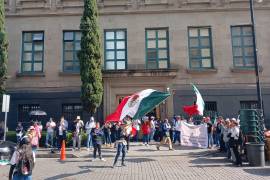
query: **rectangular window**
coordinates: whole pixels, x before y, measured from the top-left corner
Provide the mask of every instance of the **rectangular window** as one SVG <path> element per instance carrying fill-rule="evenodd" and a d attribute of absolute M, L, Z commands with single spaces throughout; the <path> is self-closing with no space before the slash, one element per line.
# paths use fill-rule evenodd
<path fill-rule="evenodd" d="M 40 109 L 40 105 L 38 104 L 19 104 L 18 107 L 18 121 L 24 122 L 25 124 L 30 125 L 26 123 L 30 123 L 30 119 L 31 121 L 29 114 L 29 112 L 33 111 L 38 110 Z"/>
<path fill-rule="evenodd" d="M 67 121 L 72 122 L 76 119 L 76 116 L 80 116 L 82 119 L 83 112 L 83 108 L 81 104 L 74 103 L 76 104 L 62 104 L 62 113 Z"/>
<path fill-rule="evenodd" d="M 80 70 L 79 60 L 77 54 L 81 47 L 80 42 L 81 44 L 81 32 L 79 31 L 64 31 L 63 34 L 63 71 L 66 72 L 79 72 Z"/>
<path fill-rule="evenodd" d="M 204 115 L 207 116 L 211 117 L 211 119 L 216 117 L 218 116 L 217 107 L 217 102 L 213 101 L 206 101 L 205 104 Z"/>
<path fill-rule="evenodd" d="M 105 46 L 104 56 L 105 62 L 104 62 L 106 71 L 107 70 L 116 70 L 127 69 L 127 37 L 126 30 L 124 29 L 122 30 L 119 29 L 115 30 L 105 30 L 104 33 L 104 48 Z"/>
<path fill-rule="evenodd" d="M 169 33 L 168 28 L 162 28 L 154 29 L 150 28 L 152 29 L 146 29 L 145 33 L 146 39 L 146 67 L 149 69 L 164 69 L 169 68 Z"/>
<path fill-rule="evenodd" d="M 188 27 L 188 36 L 189 56 L 189 60 L 190 68 L 193 69 L 209 68 L 213 68 L 212 42 L 211 33 L 211 28 L 209 27 Z"/>
<path fill-rule="evenodd" d="M 23 32 L 22 45 L 21 67 L 21 72 L 25 73 L 42 72 L 43 72 L 44 52 L 44 32 L 40 31 L 41 32 Z"/>
<path fill-rule="evenodd" d="M 258 109 L 258 102 L 256 101 L 240 101 L 240 108 L 243 109 Z"/>
<path fill-rule="evenodd" d="M 233 60 L 234 67 L 243 67 L 250 68 L 254 67 L 254 49 L 253 38 L 252 27 L 249 25 L 242 25 L 240 26 L 232 26 L 231 28 L 231 32 Z"/>

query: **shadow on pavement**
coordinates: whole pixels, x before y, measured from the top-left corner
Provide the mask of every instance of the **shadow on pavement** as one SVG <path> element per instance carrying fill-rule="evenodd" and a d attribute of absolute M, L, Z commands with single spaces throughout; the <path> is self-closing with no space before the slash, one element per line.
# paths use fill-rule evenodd
<path fill-rule="evenodd" d="M 137 149 L 139 150 L 135 150 L 133 151 L 146 152 L 153 152 L 158 150 L 152 149 Z"/>
<path fill-rule="evenodd" d="M 270 168 L 255 168 L 253 169 L 244 169 L 244 171 L 250 174 L 262 176 L 270 176 Z"/>
<path fill-rule="evenodd" d="M 125 160 L 128 162 L 137 163 L 148 162 L 152 161 L 156 161 L 156 160 L 148 158 L 130 158 Z"/>
<path fill-rule="evenodd" d="M 86 170 L 80 171 L 76 173 L 67 173 L 58 175 L 44 179 L 45 180 L 56 180 L 66 178 L 72 176 L 73 176 L 81 174 L 85 174 L 90 172 L 92 171 L 88 169 Z"/>
<path fill-rule="evenodd" d="M 90 168 L 96 169 L 101 168 L 102 169 L 107 168 L 111 168 L 111 166 L 77 166 L 81 169 L 92 169 Z"/>
<path fill-rule="evenodd" d="M 228 163 L 226 158 L 213 159 L 209 158 L 201 157 L 203 158 L 198 158 L 190 161 L 190 163 L 195 164 L 205 164 L 203 165 L 207 164 L 205 165 L 210 164 L 219 164 L 223 165 L 221 164 L 226 164 Z"/>
<path fill-rule="evenodd" d="M 219 167 L 232 167 L 232 164 L 201 164 L 203 165 L 199 165 L 189 166 L 189 167 L 204 168 Z"/>

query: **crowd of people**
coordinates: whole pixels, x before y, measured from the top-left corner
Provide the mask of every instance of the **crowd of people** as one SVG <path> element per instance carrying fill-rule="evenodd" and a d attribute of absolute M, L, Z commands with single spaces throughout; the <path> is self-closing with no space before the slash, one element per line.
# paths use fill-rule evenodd
<path fill-rule="evenodd" d="M 131 118 L 127 117 L 121 122 L 108 122 L 102 125 L 98 122 L 92 117 L 85 123 L 78 115 L 70 126 L 66 119 L 62 116 L 58 124 L 51 117 L 45 126 L 46 132 L 45 146 L 49 148 L 57 148 L 60 150 L 63 140 L 66 140 L 68 131 L 69 129 L 72 133 L 72 147 L 73 151 L 77 150 L 81 150 L 82 134 L 86 133 L 86 147 L 89 152 L 93 148 L 93 161 L 97 161 L 97 157 L 102 161 L 106 161 L 102 156 L 102 146 L 112 147 L 116 148 L 116 154 L 112 168 L 116 166 L 119 157 L 122 152 L 122 158 L 121 165 L 125 167 L 125 157 L 129 150 L 129 145 L 130 141 L 138 142 L 142 137 L 142 145 L 147 146 L 152 142 L 156 141 L 155 145 L 158 151 L 163 144 L 168 145 L 169 150 L 174 150 L 172 146 L 181 145 L 181 125 L 183 121 L 190 124 L 195 124 L 192 118 L 186 119 L 181 116 L 175 116 L 170 120 L 166 118 L 163 120 L 157 119 L 153 116 L 148 117 L 146 116 L 141 119 L 131 120 Z M 239 120 L 234 118 L 228 119 L 224 119 L 220 116 L 215 121 L 211 121 L 210 117 L 203 117 L 201 122 L 207 126 L 208 136 L 208 148 L 211 149 L 215 148 L 226 153 L 229 159 L 233 160 L 237 166 L 242 166 L 241 151 L 244 139 L 239 126 Z M 27 177 L 31 178 L 31 173 L 34 166 L 35 158 L 35 154 L 39 144 L 43 127 L 41 123 L 35 122 L 25 131 L 20 121 L 16 129 L 16 134 L 18 143 L 18 147 L 11 160 L 11 165 L 10 176 L 14 179 L 22 177 Z M 22 171 L 25 162 L 27 162 L 26 172 Z"/>

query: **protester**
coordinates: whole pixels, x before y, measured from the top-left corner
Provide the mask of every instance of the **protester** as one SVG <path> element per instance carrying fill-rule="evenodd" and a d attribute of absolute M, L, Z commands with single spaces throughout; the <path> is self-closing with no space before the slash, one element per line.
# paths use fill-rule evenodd
<path fill-rule="evenodd" d="M 148 146 L 149 144 L 149 139 L 150 129 L 150 125 L 148 119 L 148 118 L 146 115 L 143 119 L 143 123 L 141 129 L 142 127 L 143 139 L 143 145 L 144 145 Z"/>
<path fill-rule="evenodd" d="M 133 137 L 133 141 L 138 142 L 140 129 L 141 122 L 140 119 L 137 119 L 133 121 L 133 129 L 134 127 L 136 131 L 136 135 Z"/>
<path fill-rule="evenodd" d="M 240 146 L 243 140 L 241 136 L 239 124 L 239 121 L 234 118 L 232 118 L 231 121 L 231 129 L 229 133 L 230 140 L 229 141 L 230 147 L 232 148 L 234 156 L 235 156 L 236 160 L 235 165 L 238 166 L 242 166 L 242 160 L 240 150 Z"/>
<path fill-rule="evenodd" d="M 210 150 L 213 146 L 213 127 L 211 122 L 210 117 L 203 117 L 203 121 L 207 124 L 208 138 L 208 148 L 210 148 Z"/>
<path fill-rule="evenodd" d="M 194 125 L 193 117 L 189 117 L 188 121 L 186 122 L 189 124 Z"/>
<path fill-rule="evenodd" d="M 42 127 L 41 127 L 39 122 L 35 121 L 37 122 L 34 122 L 34 127 L 36 134 L 36 135 L 38 138 L 38 142 L 37 147 L 39 147 L 39 141 L 41 138 Z"/>
<path fill-rule="evenodd" d="M 13 154 L 11 159 L 10 162 L 11 165 L 9 173 L 9 180 L 31 180 L 32 178 L 32 172 L 34 167 L 35 159 L 35 155 L 33 151 L 31 146 L 30 139 L 26 136 L 24 136 L 20 141 L 17 149 Z"/>
<path fill-rule="evenodd" d="M 229 141 L 230 137 L 227 135 L 229 135 L 230 127 L 230 120 L 227 118 L 225 121 L 224 129 L 223 134 L 223 140 L 225 144 L 225 151 L 227 154 L 228 159 L 230 159 L 231 155 L 230 150 Z"/>
<path fill-rule="evenodd" d="M 75 151 L 76 147 L 77 144 L 78 146 L 78 150 L 80 150 L 81 146 L 81 142 L 83 130 L 84 124 L 82 120 L 81 121 L 80 116 L 77 116 L 75 122 L 74 120 L 73 133 L 73 151 Z"/>
<path fill-rule="evenodd" d="M 150 125 L 150 129 L 149 142 L 151 142 L 151 139 L 152 141 L 155 133 L 155 118 L 156 117 L 152 116 L 151 115 L 149 123 Z"/>
<path fill-rule="evenodd" d="M 102 128 L 101 130 L 100 125 L 98 121 L 96 124 L 96 127 L 92 129 L 91 133 L 93 142 L 94 149 L 93 154 L 93 160 L 91 161 L 96 161 L 96 156 L 97 150 L 99 155 L 100 160 L 105 161 L 105 160 L 103 157 L 102 159 L 101 148 L 103 142 L 103 138 L 104 134 Z"/>
<path fill-rule="evenodd" d="M 181 131 L 181 117 L 180 116 L 176 116 L 175 129 L 175 135 L 173 143 L 175 144 L 177 140 L 179 143 L 180 146 L 181 144 L 181 139 L 180 141 Z"/>
<path fill-rule="evenodd" d="M 15 131 L 16 131 L 17 144 L 18 143 L 19 143 L 21 138 L 23 135 L 23 127 L 21 122 L 18 122 L 18 124 Z"/>
<path fill-rule="evenodd" d="M 171 125 L 169 124 L 169 120 L 167 119 L 165 119 L 163 124 L 162 125 L 162 141 L 156 146 L 157 150 L 160 150 L 160 146 L 163 144 L 168 144 L 169 146 L 169 150 L 173 150 L 172 146 L 172 142 L 170 138 L 170 133 Z"/>
<path fill-rule="evenodd" d="M 106 146 L 112 147 L 111 136 L 111 129 L 110 131 L 111 127 L 111 124 L 109 123 L 105 123 L 103 130 L 104 131 L 105 145 Z"/>
<path fill-rule="evenodd" d="M 216 147 L 219 147 L 220 148 L 221 137 L 222 123 L 221 125 L 223 118 L 222 116 L 219 116 L 216 124 L 215 125 L 215 129 L 214 127 L 215 131 L 215 137 Z"/>
<path fill-rule="evenodd" d="M 116 165 L 119 157 L 122 151 L 122 166 L 126 166 L 125 164 L 126 148 L 127 145 L 126 138 L 129 134 L 127 126 L 127 124 L 123 124 L 121 127 L 120 139 L 116 141 L 117 152 L 116 154 L 112 168 L 114 168 Z"/>
<path fill-rule="evenodd" d="M 35 154 L 38 147 L 39 135 L 38 135 L 36 130 L 35 130 L 34 126 L 30 126 L 29 130 L 28 131 L 27 136 L 29 137 L 30 143 L 32 147 L 32 150 Z"/>
<path fill-rule="evenodd" d="M 55 141 L 59 144 L 56 145 L 58 148 L 59 151 L 61 148 L 61 147 L 63 140 L 66 140 L 67 130 L 67 125 L 69 124 L 65 123 L 65 120 L 63 116 L 62 116 L 59 123 L 57 127 L 56 138 L 57 136 L 57 141 Z"/>
<path fill-rule="evenodd" d="M 156 142 L 160 142 L 161 141 L 163 136 L 162 135 L 162 124 L 160 120 L 161 119 L 159 119 L 155 121 L 155 130 L 154 139 Z"/>
<path fill-rule="evenodd" d="M 171 120 L 170 122 L 169 120 L 169 123 L 171 127 L 169 131 L 170 138 L 173 143 L 175 135 L 175 130 L 176 116 L 174 116 Z"/>
<path fill-rule="evenodd" d="M 50 118 L 48 122 L 46 124 L 47 131 L 46 136 L 46 143 L 45 141 L 46 147 L 53 147 L 54 134 L 54 130 L 56 126 L 56 124 L 53 120 L 53 118 Z M 50 140 L 50 145 L 49 143 Z"/>
<path fill-rule="evenodd" d="M 89 151 L 92 146 L 93 148 L 92 137 L 91 132 L 94 127 L 95 129 L 96 123 L 95 125 L 94 117 L 90 117 L 89 121 L 87 121 L 85 126 L 87 138 L 86 146 L 88 151 Z"/>
<path fill-rule="evenodd" d="M 116 134 L 117 132 L 116 127 L 116 123 L 112 123 L 110 131 L 111 131 L 111 139 L 112 143 L 115 143 L 116 139 Z"/>

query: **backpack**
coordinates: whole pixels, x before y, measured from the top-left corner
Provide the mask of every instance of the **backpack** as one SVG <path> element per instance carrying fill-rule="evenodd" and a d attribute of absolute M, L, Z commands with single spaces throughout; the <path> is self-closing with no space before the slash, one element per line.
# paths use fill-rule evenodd
<path fill-rule="evenodd" d="M 29 159 L 25 157 L 27 156 L 23 155 L 25 153 L 23 152 L 19 152 L 19 160 L 16 167 L 17 171 L 18 174 L 21 175 L 28 176 L 32 174 L 32 172 L 34 165 L 33 159 Z"/>

